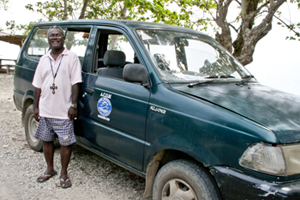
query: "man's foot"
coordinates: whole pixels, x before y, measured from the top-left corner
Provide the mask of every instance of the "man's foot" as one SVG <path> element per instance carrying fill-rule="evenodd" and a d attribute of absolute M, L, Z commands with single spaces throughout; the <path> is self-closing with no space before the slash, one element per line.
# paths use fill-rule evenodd
<path fill-rule="evenodd" d="M 61 188 L 68 188 L 72 186 L 72 184 L 69 178 L 68 177 L 65 179 L 61 177 L 60 178 L 60 184 Z"/>
<path fill-rule="evenodd" d="M 55 170 L 52 174 L 45 174 L 45 173 L 39 177 L 38 177 L 36 181 L 40 183 L 42 183 L 48 180 L 54 176 L 58 174 L 57 173 Z"/>

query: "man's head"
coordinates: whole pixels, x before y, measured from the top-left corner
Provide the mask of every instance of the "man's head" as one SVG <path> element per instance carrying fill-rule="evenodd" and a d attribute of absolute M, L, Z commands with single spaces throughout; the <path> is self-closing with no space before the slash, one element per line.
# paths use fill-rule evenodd
<path fill-rule="evenodd" d="M 58 51 L 62 49 L 63 49 L 64 45 L 65 38 L 64 36 L 64 32 L 62 28 L 58 26 L 54 26 L 48 29 L 48 41 L 51 48 L 52 49 Z"/>

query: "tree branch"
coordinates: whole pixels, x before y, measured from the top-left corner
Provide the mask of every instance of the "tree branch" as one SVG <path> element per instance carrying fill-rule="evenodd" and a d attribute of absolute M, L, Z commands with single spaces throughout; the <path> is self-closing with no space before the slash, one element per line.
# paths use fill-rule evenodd
<path fill-rule="evenodd" d="M 230 4 L 233 1 L 231 0 L 227 0 L 223 6 L 222 3 L 223 5 L 223 0 L 221 0 L 217 5 L 217 13 L 216 20 L 215 20 L 218 26 L 221 26 L 219 27 L 224 28 L 225 23 L 227 14 L 228 12 L 228 8 Z"/>
<path fill-rule="evenodd" d="M 237 1 L 239 0 L 234 0 L 241 6 L 242 5 L 241 2 Z"/>
<path fill-rule="evenodd" d="M 267 1 L 259 7 L 256 11 L 256 13 L 260 12 L 261 9 L 266 6 L 271 2 L 269 1 Z"/>
<path fill-rule="evenodd" d="M 85 14 L 87 6 L 89 2 L 89 0 L 84 0 L 84 3 L 82 8 L 81 13 L 79 17 L 79 19 L 84 19 Z"/>
<path fill-rule="evenodd" d="M 234 0 L 226 0 L 224 3 L 224 0 L 220 0 L 217 4 L 217 8 L 215 21 L 217 25 L 221 28 L 221 34 L 217 32 L 215 36 L 217 41 L 222 45 L 230 52 L 232 52 L 232 40 L 229 26 L 231 25 L 226 21 L 226 17 L 228 12 L 228 8 L 231 3 Z"/>
<path fill-rule="evenodd" d="M 231 27 L 238 33 L 238 29 L 237 29 L 230 23 L 227 24 Z"/>
<path fill-rule="evenodd" d="M 249 19 L 251 19 L 260 12 L 261 9 L 269 4 L 269 1 L 267 1 L 258 8 L 254 11 L 249 13 L 248 12 L 247 16 L 245 12 L 244 14 L 242 10 L 242 18 L 246 21 L 250 21 L 248 22 L 252 21 Z M 249 26 L 247 23 L 247 27 Z"/>
<path fill-rule="evenodd" d="M 244 65 L 251 63 L 253 59 L 253 55 L 255 47 L 258 41 L 268 34 L 272 27 L 272 20 L 275 13 L 278 9 L 286 0 L 277 0 L 272 6 L 268 6 L 267 14 L 259 25 L 252 28 L 254 17 L 259 13 L 261 13 L 262 8 L 268 5 L 271 1 L 267 1 L 261 5 L 256 9 L 255 7 L 251 8 L 251 7 L 248 8 L 247 2 L 244 2 L 245 12 L 248 12 L 246 17 L 243 18 L 243 23 L 240 34 L 238 38 L 234 43 L 234 51 L 233 55 Z M 242 0 L 245 1 L 247 0 Z"/>
<path fill-rule="evenodd" d="M 269 11 L 268 9 L 268 13 L 267 15 L 260 24 L 256 27 L 253 29 L 261 29 L 263 31 L 268 24 L 270 24 L 274 15 L 277 10 L 286 0 L 278 0 L 277 3 L 272 6 L 271 5 Z"/>
<path fill-rule="evenodd" d="M 292 31 L 298 36 L 299 33 L 294 30 L 291 26 L 286 23 L 281 19 L 275 15 L 273 16 L 277 19 L 282 23 L 290 30 Z"/>

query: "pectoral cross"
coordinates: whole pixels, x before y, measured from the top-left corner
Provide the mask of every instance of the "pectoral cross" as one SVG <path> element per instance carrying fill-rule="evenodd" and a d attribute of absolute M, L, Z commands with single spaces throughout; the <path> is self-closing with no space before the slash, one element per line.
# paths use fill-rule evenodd
<path fill-rule="evenodd" d="M 59 88 L 56 86 L 55 87 L 55 83 L 53 83 L 51 87 L 50 85 L 50 89 L 52 89 L 52 93 L 55 94 L 55 89 Z"/>

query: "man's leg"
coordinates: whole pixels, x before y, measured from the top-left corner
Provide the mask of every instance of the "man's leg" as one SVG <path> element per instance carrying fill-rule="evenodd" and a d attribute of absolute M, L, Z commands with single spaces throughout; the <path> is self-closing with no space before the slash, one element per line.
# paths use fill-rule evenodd
<path fill-rule="evenodd" d="M 72 186 L 71 180 L 69 179 L 67 170 L 69 163 L 72 151 L 71 146 L 64 146 L 62 144 L 60 149 L 61 155 L 61 171 L 60 184 L 62 188 L 68 188 Z"/>
<path fill-rule="evenodd" d="M 47 164 L 47 168 L 45 172 L 45 174 L 53 174 L 54 172 L 53 160 L 54 158 L 54 142 L 52 141 L 50 142 L 43 142 L 43 150 L 45 158 Z"/>
<path fill-rule="evenodd" d="M 43 175 L 42 175 L 37 178 L 37 182 L 41 183 L 46 181 L 48 180 L 52 177 L 56 175 L 57 173 L 58 172 L 54 171 L 53 161 L 54 155 L 54 143 L 53 141 L 51 142 L 43 142 L 43 150 L 47 166 L 47 168 Z"/>
<path fill-rule="evenodd" d="M 60 130 L 56 132 L 58 136 L 61 147 L 60 146 L 61 160 L 61 169 L 60 184 L 62 188 L 67 188 L 72 186 L 71 180 L 69 179 L 68 174 L 68 166 L 69 164 L 72 151 L 71 144 L 75 143 L 76 141 L 75 134 L 74 136 L 73 121 L 71 120 L 65 120 L 63 124 L 62 123 L 61 128 Z"/>
<path fill-rule="evenodd" d="M 61 157 L 61 178 L 65 179 L 68 178 L 68 174 L 67 170 L 69 163 L 72 151 L 72 150 L 71 146 L 65 146 L 61 145 L 60 149 Z"/>

